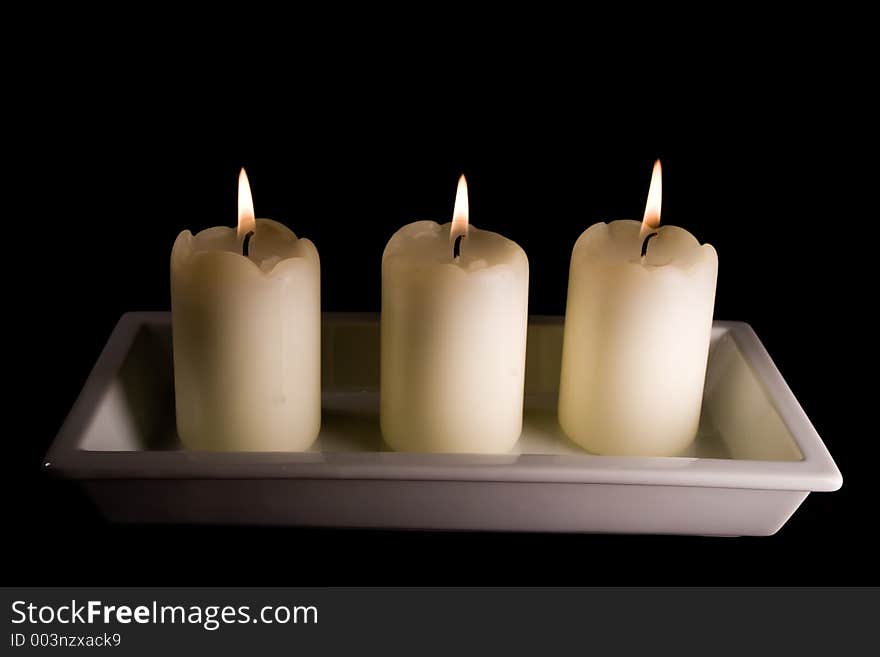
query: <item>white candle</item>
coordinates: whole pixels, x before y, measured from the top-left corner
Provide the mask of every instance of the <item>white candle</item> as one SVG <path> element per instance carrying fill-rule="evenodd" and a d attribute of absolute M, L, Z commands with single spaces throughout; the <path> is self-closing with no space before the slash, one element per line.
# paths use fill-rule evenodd
<path fill-rule="evenodd" d="M 310 239 L 300 239 L 282 224 L 266 219 L 254 219 L 253 205 L 244 169 L 239 180 L 239 228 L 211 227 L 193 236 L 188 229 L 180 233 L 172 249 L 171 263 L 174 370 L 178 434 L 185 447 L 198 450 L 295 451 L 308 449 L 317 436 L 320 426 L 320 270 L 318 253 Z"/>
<path fill-rule="evenodd" d="M 712 321 L 718 262 L 713 246 L 699 243 L 687 230 L 673 226 L 659 227 L 661 176 L 659 161 L 655 164 L 645 217 L 641 225 L 636 220 L 594 224 L 582 234 L 575 245 L 571 259 L 559 399 L 559 421 L 567 436 L 592 453 L 612 455 L 677 455 L 692 442 L 698 429 Z"/>
<path fill-rule="evenodd" d="M 494 453 L 509 451 L 521 434 L 528 302 L 528 259 L 519 245 L 503 236 L 468 225 L 467 190 L 463 175 L 459 183 L 452 223 L 440 225 L 432 221 L 419 221 L 403 227 L 392 236 L 384 251 L 382 265 L 381 360 L 381 428 L 387 444 L 400 451 Z"/>

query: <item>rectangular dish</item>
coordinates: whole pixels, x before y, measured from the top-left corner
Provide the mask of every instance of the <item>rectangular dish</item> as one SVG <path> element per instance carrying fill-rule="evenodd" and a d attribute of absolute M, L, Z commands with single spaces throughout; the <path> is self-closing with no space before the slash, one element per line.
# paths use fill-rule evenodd
<path fill-rule="evenodd" d="M 533 316 L 529 325 L 524 432 L 514 452 L 496 456 L 393 453 L 383 447 L 378 420 L 379 334 L 377 315 L 326 314 L 323 329 L 323 427 L 315 448 L 305 453 L 195 453 L 180 449 L 175 430 L 169 312 L 135 312 L 122 316 L 73 408 L 47 454 L 43 466 L 48 472 L 79 481 L 109 520 L 131 522 L 257 524 L 426 529 L 665 533 L 713 535 L 767 535 L 778 531 L 811 491 L 834 491 L 842 485 L 841 475 L 821 440 L 750 326 L 735 322 L 714 322 L 700 435 L 684 456 L 658 458 L 594 456 L 565 439 L 555 420 L 563 319 Z"/>

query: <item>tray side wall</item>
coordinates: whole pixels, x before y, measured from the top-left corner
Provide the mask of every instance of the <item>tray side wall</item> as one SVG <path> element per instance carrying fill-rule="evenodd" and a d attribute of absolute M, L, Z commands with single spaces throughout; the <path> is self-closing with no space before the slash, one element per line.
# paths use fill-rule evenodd
<path fill-rule="evenodd" d="M 83 482 L 105 516 L 117 522 L 278 525 L 412 529 L 677 534 L 718 535 L 770 535 L 776 533 L 809 494 L 805 491 L 600 484 L 379 480 L 98 480 Z"/>

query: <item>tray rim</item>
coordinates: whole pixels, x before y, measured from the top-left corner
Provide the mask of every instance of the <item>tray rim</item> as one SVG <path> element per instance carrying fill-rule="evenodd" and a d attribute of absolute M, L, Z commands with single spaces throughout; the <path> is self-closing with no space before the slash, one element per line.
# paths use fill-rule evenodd
<path fill-rule="evenodd" d="M 316 479 L 411 480 L 530 483 L 647 485 L 806 491 L 833 491 L 842 487 L 842 475 L 823 442 L 751 326 L 741 321 L 713 321 L 713 327 L 727 331 L 760 381 L 804 458 L 797 461 L 768 461 L 689 457 L 616 457 L 587 454 L 555 455 L 529 454 L 505 455 L 460 455 L 378 452 L 322 453 L 318 452 L 224 453 L 173 451 L 93 451 L 77 449 L 78 438 L 87 427 L 96 405 L 113 380 L 140 329 L 144 324 L 170 324 L 170 311 L 137 311 L 124 313 L 113 330 L 59 432 L 50 445 L 41 466 L 51 474 L 74 480 L 132 479 L 145 480 L 178 479 Z M 378 313 L 330 313 L 323 313 L 323 320 L 372 323 L 378 322 Z M 563 316 L 529 316 L 529 324 L 560 324 Z"/>

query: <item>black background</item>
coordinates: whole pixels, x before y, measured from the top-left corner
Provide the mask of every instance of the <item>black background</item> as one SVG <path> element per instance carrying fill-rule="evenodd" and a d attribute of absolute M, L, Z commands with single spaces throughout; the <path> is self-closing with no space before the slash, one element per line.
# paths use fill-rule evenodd
<path fill-rule="evenodd" d="M 540 44 L 524 26 L 504 31 L 509 42 L 475 53 L 476 31 L 418 45 L 418 34 L 395 46 L 371 35 L 343 50 L 342 38 L 305 47 L 298 40 L 309 28 L 302 24 L 269 52 L 256 39 L 170 58 L 160 34 L 140 43 L 140 54 L 123 51 L 124 32 L 98 44 L 83 38 L 40 65 L 35 74 L 22 73 L 21 120 L 7 129 L 21 147 L 7 194 L 8 215 L 11 388 L 5 444 L 6 527 L 15 531 L 6 545 L 7 578 L 16 584 L 319 584 L 862 583 L 877 580 L 871 464 L 877 430 L 862 418 L 875 339 L 868 314 L 875 306 L 872 274 L 874 209 L 854 201 L 873 183 L 867 161 L 869 132 L 860 125 L 862 78 L 852 74 L 846 54 L 816 38 L 800 38 L 781 23 L 768 33 L 753 28 L 716 43 L 712 29 L 688 44 L 655 35 L 644 52 L 630 50 L 636 34 L 588 49 L 601 24 L 563 35 L 542 27 Z M 472 223 L 512 237 L 528 252 L 531 269 L 530 312 L 563 314 L 570 247 L 593 221 L 641 217 L 653 159 L 664 164 L 663 222 L 685 227 L 718 250 L 720 265 L 715 318 L 751 322 L 844 472 L 843 490 L 812 495 L 777 536 L 755 539 L 405 532 L 260 528 L 113 526 L 102 520 L 78 489 L 40 474 L 40 461 L 119 316 L 125 311 L 169 308 L 169 250 L 179 230 L 235 223 L 238 167 L 247 166 L 258 216 L 273 217 L 313 240 L 321 253 L 323 309 L 379 311 L 381 249 L 396 227 L 418 218 L 449 218 L 458 173 L 468 175 Z"/>

